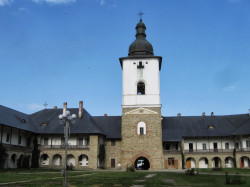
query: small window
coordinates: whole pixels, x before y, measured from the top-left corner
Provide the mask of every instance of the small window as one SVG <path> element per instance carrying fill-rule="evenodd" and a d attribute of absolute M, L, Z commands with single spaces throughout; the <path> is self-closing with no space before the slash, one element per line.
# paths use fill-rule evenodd
<path fill-rule="evenodd" d="M 21 144 L 22 137 L 20 136 L 19 135 L 18 144 Z"/>
<path fill-rule="evenodd" d="M 250 141 L 246 140 L 246 145 L 247 149 L 249 146 L 249 142 Z"/>
<path fill-rule="evenodd" d="M 229 143 L 225 143 L 225 149 L 229 149 Z"/>
<path fill-rule="evenodd" d="M 111 142 L 111 146 L 115 146 L 116 144 L 115 140 L 112 140 Z"/>
<path fill-rule="evenodd" d="M 204 150 L 208 149 L 206 147 L 206 143 L 203 143 L 202 146 L 203 150 Z"/>
<path fill-rule="evenodd" d="M 235 144 L 235 148 L 238 149 L 239 149 L 239 143 L 237 141 Z"/>
<path fill-rule="evenodd" d="M 11 134 L 7 133 L 6 138 L 6 142 L 9 142 L 10 140 L 10 135 Z"/>
<path fill-rule="evenodd" d="M 165 148 L 167 149 L 165 150 L 170 150 L 170 144 L 166 144 Z"/>
<path fill-rule="evenodd" d="M 137 95 L 145 95 L 145 84 L 143 82 L 139 82 L 137 85 Z"/>
<path fill-rule="evenodd" d="M 178 150 L 178 143 L 175 144 L 175 149 Z"/>
<path fill-rule="evenodd" d="M 89 145 L 89 138 L 85 138 L 84 141 L 85 139 L 84 144 L 85 145 Z"/>
<path fill-rule="evenodd" d="M 140 135 L 143 135 L 144 133 L 144 128 L 142 127 L 140 127 Z"/>
<path fill-rule="evenodd" d="M 146 124 L 143 122 L 139 122 L 137 126 L 137 134 L 140 135 L 146 135 Z"/>
<path fill-rule="evenodd" d="M 143 64 L 140 60 L 138 67 L 137 65 L 137 68 L 141 69 L 144 68 Z"/>
<path fill-rule="evenodd" d="M 61 145 L 64 145 L 65 143 L 65 138 L 61 138 Z"/>
<path fill-rule="evenodd" d="M 79 141 L 79 145 L 83 145 L 83 138 L 79 138 L 78 143 Z"/>
<path fill-rule="evenodd" d="M 48 145 L 48 138 L 44 138 L 44 145 Z"/>

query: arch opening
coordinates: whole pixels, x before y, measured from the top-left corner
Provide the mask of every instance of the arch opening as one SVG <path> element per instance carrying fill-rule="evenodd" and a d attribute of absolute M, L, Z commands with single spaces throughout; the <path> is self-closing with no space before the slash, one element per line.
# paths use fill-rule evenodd
<path fill-rule="evenodd" d="M 137 95 L 145 95 L 145 84 L 143 82 L 139 82 L 137 85 Z"/>
<path fill-rule="evenodd" d="M 205 157 L 203 157 L 199 159 L 199 168 L 208 168 L 209 167 L 208 163 L 208 159 Z"/>
<path fill-rule="evenodd" d="M 134 165 L 135 169 L 140 170 L 148 170 L 150 168 L 150 164 L 148 159 L 144 157 L 140 157 L 136 159 Z"/>
<path fill-rule="evenodd" d="M 88 166 L 88 156 L 83 154 L 79 156 L 79 160 L 78 163 L 79 161 L 79 166 Z"/>

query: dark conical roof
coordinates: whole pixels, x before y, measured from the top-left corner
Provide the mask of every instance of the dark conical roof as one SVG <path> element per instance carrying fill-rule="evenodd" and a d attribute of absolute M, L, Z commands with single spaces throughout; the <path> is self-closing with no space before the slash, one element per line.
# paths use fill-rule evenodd
<path fill-rule="evenodd" d="M 140 21 L 137 25 L 136 28 L 136 40 L 131 44 L 129 48 L 129 52 L 128 56 L 133 56 L 146 55 L 150 55 L 150 56 L 154 55 L 153 51 L 153 47 L 152 47 L 151 43 L 146 40 L 146 36 L 145 32 L 146 28 L 145 24 L 141 21 L 143 20 L 141 18 Z"/>

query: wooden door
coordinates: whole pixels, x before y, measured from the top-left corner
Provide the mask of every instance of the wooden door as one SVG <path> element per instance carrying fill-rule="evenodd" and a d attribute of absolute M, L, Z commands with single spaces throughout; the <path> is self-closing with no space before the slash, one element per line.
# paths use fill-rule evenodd
<path fill-rule="evenodd" d="M 174 162 L 174 168 L 177 169 L 178 169 L 178 160 L 175 159 Z"/>
<path fill-rule="evenodd" d="M 244 168 L 244 159 L 242 158 L 241 157 L 240 162 L 241 168 Z"/>
<path fill-rule="evenodd" d="M 115 168 L 115 159 L 112 158 L 111 161 L 111 168 Z"/>
<path fill-rule="evenodd" d="M 186 167 L 189 168 L 191 168 L 191 159 L 187 159 L 186 163 Z"/>

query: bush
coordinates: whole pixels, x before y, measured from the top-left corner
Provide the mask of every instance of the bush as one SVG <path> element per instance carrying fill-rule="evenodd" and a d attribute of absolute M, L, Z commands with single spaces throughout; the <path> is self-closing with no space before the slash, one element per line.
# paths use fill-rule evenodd
<path fill-rule="evenodd" d="M 68 170 L 73 170 L 73 164 L 71 162 L 69 166 L 68 164 L 66 168 Z"/>
<path fill-rule="evenodd" d="M 132 166 L 128 166 L 127 164 L 127 168 L 126 171 L 129 172 L 134 172 L 135 170 L 136 169 Z"/>
<path fill-rule="evenodd" d="M 228 176 L 228 173 L 226 170 L 225 174 L 226 180 L 226 184 L 245 184 L 246 182 L 245 178 L 243 178 L 243 177 L 238 174 L 240 173 L 238 173 L 234 176 L 231 178 L 232 177 Z"/>
<path fill-rule="evenodd" d="M 193 168 L 189 169 L 188 169 L 184 172 L 188 175 L 194 175 L 195 173 L 195 169 Z"/>
<path fill-rule="evenodd" d="M 221 168 L 217 167 L 212 169 L 214 171 L 219 171 L 223 169 Z"/>

